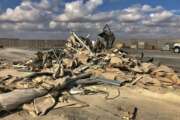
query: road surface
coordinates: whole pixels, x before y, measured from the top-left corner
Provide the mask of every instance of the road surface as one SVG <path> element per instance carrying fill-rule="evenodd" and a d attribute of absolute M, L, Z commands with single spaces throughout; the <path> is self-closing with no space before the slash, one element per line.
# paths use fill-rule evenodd
<path fill-rule="evenodd" d="M 126 49 L 128 50 L 124 50 L 126 51 L 131 55 L 136 57 L 140 57 L 142 52 L 143 51 L 145 59 L 146 58 L 150 57 L 154 58 L 154 63 L 157 63 L 155 64 L 160 63 L 165 64 L 171 67 L 172 67 L 177 70 L 180 71 L 180 53 L 174 53 L 171 51 L 166 51 L 152 50 L 138 50 Z"/>

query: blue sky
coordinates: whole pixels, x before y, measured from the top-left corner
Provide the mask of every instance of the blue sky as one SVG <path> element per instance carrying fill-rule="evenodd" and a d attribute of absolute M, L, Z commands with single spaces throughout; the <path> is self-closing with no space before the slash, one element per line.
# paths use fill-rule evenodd
<path fill-rule="evenodd" d="M 107 0 L 108 2 L 105 3 L 104 6 L 99 7 L 104 10 L 120 9 L 123 9 L 133 5 L 138 4 L 144 5 L 145 4 L 149 5 L 153 7 L 158 6 L 162 6 L 166 9 L 170 9 L 168 10 L 175 9 L 180 9 L 180 0 L 109 0 L 111 1 Z"/>
<path fill-rule="evenodd" d="M 178 38 L 180 33 L 180 0 L 1 0 L 0 5 L 0 37 L 9 36 L 22 37 L 30 36 L 32 36 L 28 34 L 34 34 L 33 32 L 40 33 L 33 37 L 42 38 L 46 38 L 50 36 L 56 39 L 60 37 L 66 37 L 67 33 L 71 30 L 75 31 L 81 34 L 91 33 L 93 35 L 100 31 L 104 24 L 109 24 L 118 37 L 129 36 L 134 37 L 157 37 L 161 36 L 168 37 L 174 36 Z M 23 33 L 23 35 L 20 34 Z"/>
<path fill-rule="evenodd" d="M 163 6 L 165 8 L 170 10 L 171 9 L 180 9 L 180 0 L 106 0 L 105 4 L 104 4 L 98 8 L 101 10 L 103 10 L 108 11 L 106 10 L 121 9 L 126 8 L 132 5 L 137 4 L 146 4 L 150 5 L 154 7 L 158 5 Z M 5 10 L 10 7 L 11 8 L 13 8 L 20 4 L 23 1 L 21 0 L 1 0 L 0 5 L 2 10 Z M 64 0 L 68 2 L 74 1 L 75 0 Z M 38 0 L 31 0 L 34 1 L 40 1 Z"/>

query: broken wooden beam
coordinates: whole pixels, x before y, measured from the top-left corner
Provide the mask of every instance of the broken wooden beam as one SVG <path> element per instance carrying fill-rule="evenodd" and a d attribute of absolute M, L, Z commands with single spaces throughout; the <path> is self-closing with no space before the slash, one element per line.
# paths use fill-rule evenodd
<path fill-rule="evenodd" d="M 0 95 L 0 111 L 6 110 L 4 111 L 10 111 L 16 109 L 20 106 L 25 103 L 31 102 L 35 98 L 43 96 L 47 94 L 53 89 L 55 91 L 62 92 L 59 90 L 61 90 L 69 86 L 70 83 L 79 79 L 81 79 L 86 78 L 91 76 L 91 74 L 90 73 L 86 73 L 78 76 L 73 77 L 69 77 L 65 79 L 59 79 L 55 80 L 53 85 L 48 85 L 48 88 L 46 83 L 46 87 L 43 86 L 43 84 L 38 88 L 20 89 L 15 90 L 7 93 L 1 94 Z"/>
<path fill-rule="evenodd" d="M 89 47 L 77 36 L 73 31 L 72 34 L 78 41 L 79 42 L 91 53 L 89 54 L 93 54 Z"/>

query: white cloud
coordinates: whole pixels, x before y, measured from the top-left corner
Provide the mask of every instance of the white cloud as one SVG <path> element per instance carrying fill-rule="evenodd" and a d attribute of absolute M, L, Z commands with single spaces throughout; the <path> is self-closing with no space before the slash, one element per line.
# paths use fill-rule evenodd
<path fill-rule="evenodd" d="M 84 2 L 83 0 L 78 0 L 68 3 L 65 4 L 65 9 L 63 14 L 61 14 L 58 16 L 56 18 L 57 21 L 73 21 L 84 17 L 90 14 L 95 10 L 97 6 L 101 5 L 103 2 L 103 0 L 90 0 L 85 3 Z"/>
<path fill-rule="evenodd" d="M 141 14 L 137 13 L 127 13 L 119 15 L 119 20 L 125 22 L 132 22 L 140 20 L 143 16 Z"/>
<path fill-rule="evenodd" d="M 123 10 L 124 12 L 131 13 L 136 13 L 140 12 L 141 8 L 141 5 L 135 5 L 130 7 L 129 7 Z"/>
<path fill-rule="evenodd" d="M 164 9 L 160 6 L 157 6 L 154 8 L 149 5 L 143 5 L 142 7 L 142 11 L 145 12 L 155 12 L 163 10 Z"/>
<path fill-rule="evenodd" d="M 8 8 L 5 13 L 4 13 L 0 15 L 0 19 L 1 21 L 5 21 L 22 22 L 27 21 L 31 22 L 42 21 L 46 20 L 51 15 L 51 11 L 46 10 L 44 10 L 49 8 L 47 4 L 43 3 L 47 0 L 41 0 L 43 1 L 39 3 L 40 4 L 29 2 L 31 1 L 25 1 L 23 2 L 18 6 L 14 9 Z M 40 9 L 41 8 L 43 9 Z"/>
<path fill-rule="evenodd" d="M 97 11 L 97 8 L 105 2 L 105 0 L 75 0 L 71 2 L 63 2 L 63 0 L 41 0 L 38 2 L 33 2 L 30 0 L 24 0 L 21 4 L 13 9 L 9 7 L 4 13 L 0 14 L 0 26 L 1 30 L 28 31 L 42 31 L 55 32 L 53 31 L 69 32 L 70 30 L 87 33 L 85 32 L 95 33 L 100 32 L 102 28 L 105 24 L 109 24 L 114 32 L 118 35 L 118 34 L 123 33 L 139 34 L 150 33 L 158 34 L 165 31 L 164 28 L 166 28 L 166 33 L 169 29 L 170 32 L 175 31 L 173 32 L 178 32 L 179 30 L 178 26 L 180 26 L 180 16 L 175 14 L 175 12 L 166 9 L 160 6 L 153 7 L 149 5 L 134 5 L 124 9 L 105 11 Z"/>
<path fill-rule="evenodd" d="M 155 13 L 151 13 L 150 16 L 150 17 L 153 22 L 161 22 L 166 20 L 172 17 L 173 15 L 173 13 L 169 11 L 163 10 L 165 11 Z"/>
<path fill-rule="evenodd" d="M 47 0 L 42 0 L 39 4 L 38 6 L 41 8 L 45 9 L 46 10 L 50 8 L 51 6 L 49 1 Z"/>

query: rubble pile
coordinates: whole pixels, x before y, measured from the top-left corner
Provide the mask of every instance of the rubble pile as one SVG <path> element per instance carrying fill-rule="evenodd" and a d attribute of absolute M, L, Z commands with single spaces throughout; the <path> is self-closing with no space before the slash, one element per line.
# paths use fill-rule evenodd
<path fill-rule="evenodd" d="M 15 68 L 21 68 L 21 70 L 31 71 L 31 73 L 24 77 L 15 77 L 10 75 L 3 78 L 1 78 L 0 85 L 0 111 L 9 111 L 20 108 L 29 111 L 33 116 L 42 115 L 46 114 L 49 110 L 53 108 L 57 108 L 65 106 L 63 103 L 67 98 L 67 96 L 71 96 L 74 94 L 88 94 L 92 92 L 98 92 L 85 89 L 87 86 L 103 84 L 107 85 L 116 86 L 129 86 L 138 85 L 166 87 L 170 86 L 173 87 L 178 87 L 180 84 L 180 80 L 178 75 L 174 71 L 174 70 L 164 65 L 156 65 L 150 62 L 143 62 L 137 59 L 130 56 L 120 48 L 116 47 L 112 47 L 115 39 L 114 34 L 110 30 L 108 26 L 106 26 L 101 34 L 99 34 L 99 38 L 97 41 L 93 42 L 87 38 L 81 37 L 74 33 L 72 33 L 68 39 L 65 47 L 61 49 L 53 49 L 46 51 L 36 53 L 36 58 L 28 61 L 19 67 L 16 64 Z M 79 106 L 88 106 L 87 104 L 81 101 Z"/>

